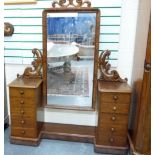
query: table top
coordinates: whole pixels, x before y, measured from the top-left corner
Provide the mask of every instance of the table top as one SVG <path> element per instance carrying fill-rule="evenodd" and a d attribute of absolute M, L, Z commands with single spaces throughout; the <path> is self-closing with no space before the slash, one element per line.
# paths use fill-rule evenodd
<path fill-rule="evenodd" d="M 79 52 L 79 48 L 76 46 L 72 44 L 55 44 L 51 42 L 47 44 L 47 57 L 50 58 L 54 58 L 67 57 L 75 55 Z"/>
<path fill-rule="evenodd" d="M 24 88 L 37 88 L 43 81 L 44 80 L 37 78 L 39 79 L 31 79 L 21 78 L 17 78 L 11 82 L 8 86 L 11 87 L 17 87 L 21 88 L 19 87 Z"/>
<path fill-rule="evenodd" d="M 98 91 L 101 92 L 114 92 L 127 93 L 131 93 L 132 89 L 131 88 L 128 84 L 124 82 L 125 83 L 119 82 L 105 82 L 98 80 Z"/>

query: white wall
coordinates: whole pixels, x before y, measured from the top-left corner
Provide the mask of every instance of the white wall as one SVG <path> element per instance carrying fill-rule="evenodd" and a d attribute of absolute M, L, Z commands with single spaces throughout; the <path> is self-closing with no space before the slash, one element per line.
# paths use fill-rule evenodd
<path fill-rule="evenodd" d="M 122 14 L 121 21 L 120 47 L 119 50 L 118 65 L 117 69 L 118 69 L 121 76 L 123 77 L 127 77 L 129 80 L 129 84 L 132 84 L 132 74 L 134 67 L 135 64 L 136 66 L 137 61 L 142 63 L 146 47 L 146 44 L 147 34 L 149 22 L 150 2 L 149 0 L 123 0 Z M 46 108 L 44 112 L 45 112 L 45 117 L 44 121 L 47 122 L 63 123 L 85 125 L 95 126 L 97 123 L 97 113 L 95 112 L 78 111 L 58 110 L 48 109 Z M 25 65 L 16 65 L 6 64 L 6 80 L 7 84 L 10 82 L 15 78 L 17 73 L 22 73 L 25 67 Z M 141 68 L 138 72 L 137 76 L 141 74 Z M 138 38 L 136 34 L 136 33 L 138 33 Z M 137 48 L 139 52 L 137 54 Z M 137 22 L 137 18 L 138 20 L 139 18 L 138 23 Z"/>
<path fill-rule="evenodd" d="M 149 0 L 124 0 L 123 2 L 121 26 L 120 39 L 120 45 L 118 61 L 118 69 L 122 76 L 128 78 L 128 83 L 132 85 L 135 80 L 139 78 L 142 78 L 143 71 L 144 59 L 145 56 L 147 39 L 149 22 L 150 14 L 151 1 Z"/>

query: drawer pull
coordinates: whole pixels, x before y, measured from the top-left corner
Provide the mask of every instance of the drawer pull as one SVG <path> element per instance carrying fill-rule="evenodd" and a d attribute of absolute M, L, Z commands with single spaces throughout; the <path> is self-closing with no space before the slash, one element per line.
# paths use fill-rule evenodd
<path fill-rule="evenodd" d="M 25 121 L 23 120 L 21 120 L 21 124 L 25 124 Z"/>
<path fill-rule="evenodd" d="M 113 115 L 111 119 L 113 120 L 111 121 L 113 121 L 117 120 L 116 119 L 115 115 L 114 117 Z"/>
<path fill-rule="evenodd" d="M 114 138 L 110 138 L 109 140 L 112 144 L 114 142 Z"/>
<path fill-rule="evenodd" d="M 22 129 L 21 134 L 25 134 L 25 131 L 23 130 Z"/>
<path fill-rule="evenodd" d="M 113 108 L 113 109 L 115 112 L 117 108 L 116 107 L 115 105 Z"/>
<path fill-rule="evenodd" d="M 113 98 L 115 101 L 118 100 L 118 96 L 116 95 L 114 95 Z"/>
<path fill-rule="evenodd" d="M 24 114 L 25 113 L 24 110 L 21 110 L 21 114 Z"/>
<path fill-rule="evenodd" d="M 21 99 L 20 104 L 24 104 L 24 101 L 22 100 Z"/>
<path fill-rule="evenodd" d="M 111 130 L 113 133 L 115 130 L 115 128 L 112 127 Z"/>
<path fill-rule="evenodd" d="M 23 89 L 22 91 L 21 89 L 20 94 L 23 95 L 24 93 Z"/>

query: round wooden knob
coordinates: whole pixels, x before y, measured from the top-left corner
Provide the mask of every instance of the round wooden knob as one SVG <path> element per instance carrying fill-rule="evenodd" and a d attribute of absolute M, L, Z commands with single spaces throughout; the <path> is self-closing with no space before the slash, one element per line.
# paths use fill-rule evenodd
<path fill-rule="evenodd" d="M 21 120 L 21 124 L 25 124 L 25 121 L 23 120 Z"/>
<path fill-rule="evenodd" d="M 114 100 L 118 100 L 118 96 L 116 95 L 114 95 L 113 98 Z"/>
<path fill-rule="evenodd" d="M 112 127 L 111 130 L 113 133 L 115 130 L 115 128 Z"/>
<path fill-rule="evenodd" d="M 20 104 L 24 104 L 24 101 L 22 100 L 21 99 Z"/>
<path fill-rule="evenodd" d="M 116 107 L 115 105 L 113 108 L 113 109 L 115 112 L 117 108 Z"/>
<path fill-rule="evenodd" d="M 112 144 L 114 142 L 114 138 L 110 138 L 109 140 Z"/>
<path fill-rule="evenodd" d="M 113 115 L 111 119 L 114 121 L 116 120 L 116 117 L 114 116 Z"/>
<path fill-rule="evenodd" d="M 25 134 L 25 131 L 23 130 L 20 132 L 23 134 Z"/>
<path fill-rule="evenodd" d="M 24 114 L 24 110 L 21 110 L 21 114 Z"/>
<path fill-rule="evenodd" d="M 23 95 L 24 93 L 23 89 L 22 91 L 21 89 L 20 94 Z"/>

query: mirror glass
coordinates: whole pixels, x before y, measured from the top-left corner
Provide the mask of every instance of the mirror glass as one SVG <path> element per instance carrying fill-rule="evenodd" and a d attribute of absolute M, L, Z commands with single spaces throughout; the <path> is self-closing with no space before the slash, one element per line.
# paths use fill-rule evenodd
<path fill-rule="evenodd" d="M 94 82 L 93 84 L 94 76 L 94 64 L 95 50 L 96 16 L 96 12 L 57 12 L 59 13 L 53 12 L 46 12 L 46 26 L 43 28 L 46 28 L 46 75 L 45 77 L 47 82 L 46 85 L 47 100 L 46 101 L 48 106 L 59 108 L 76 109 L 92 109 L 93 105 L 93 98 Z"/>

